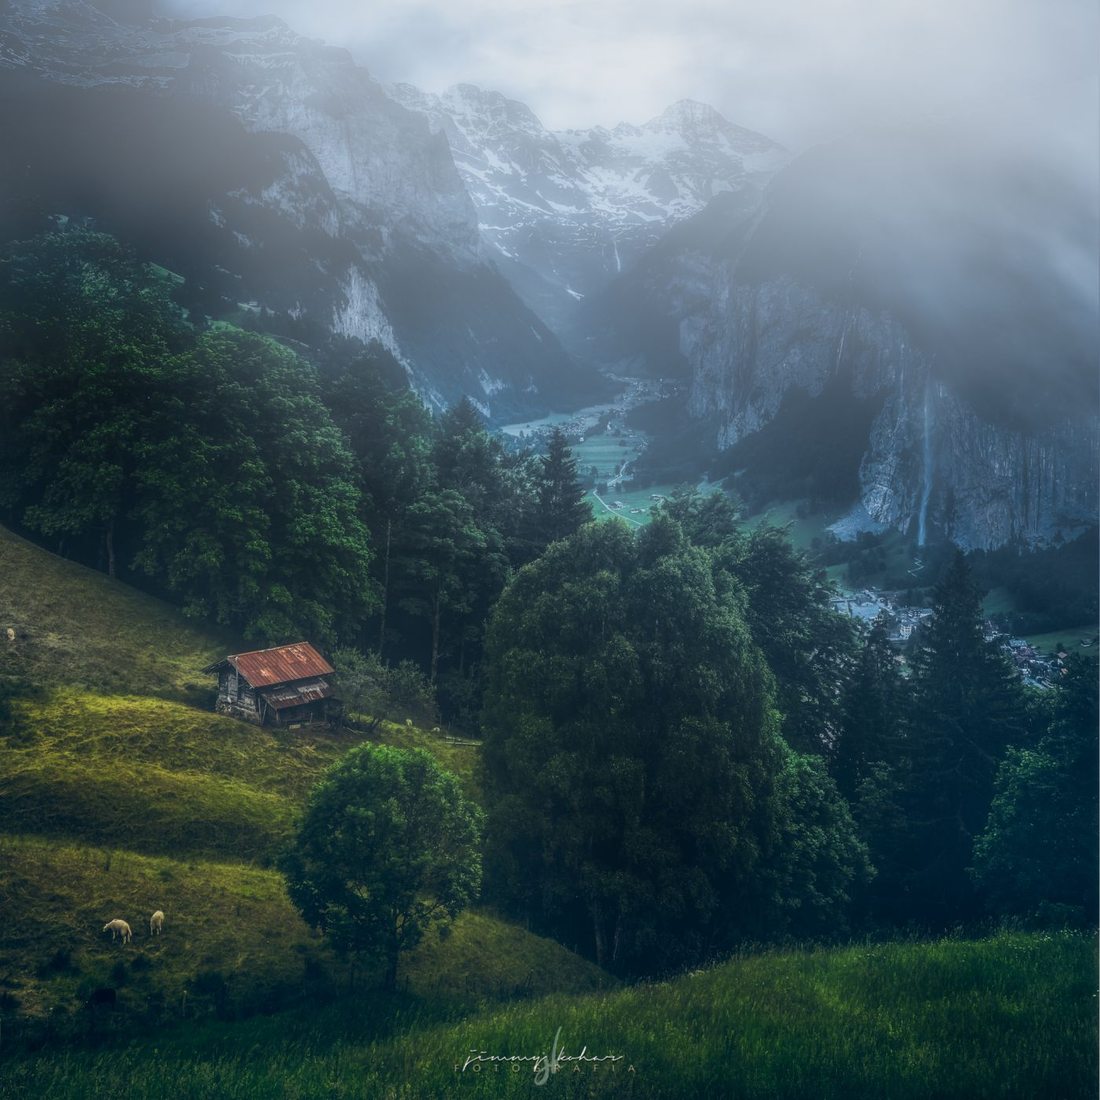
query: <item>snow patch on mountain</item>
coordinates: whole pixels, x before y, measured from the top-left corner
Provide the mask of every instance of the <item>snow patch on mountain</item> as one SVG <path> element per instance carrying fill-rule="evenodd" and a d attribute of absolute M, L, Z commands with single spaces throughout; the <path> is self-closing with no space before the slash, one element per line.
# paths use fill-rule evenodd
<path fill-rule="evenodd" d="M 622 123 L 612 129 L 548 131 L 527 105 L 465 83 L 433 96 L 405 83 L 387 89 L 394 100 L 426 117 L 434 130 L 447 136 L 457 167 L 476 206 L 482 243 L 517 291 L 558 335 L 568 340 L 576 303 L 599 292 L 676 223 L 698 212 L 719 192 L 742 193 L 747 207 L 756 203 L 770 177 L 789 159 L 784 149 L 766 137 L 729 122 L 712 107 L 684 99 L 640 127 Z"/>

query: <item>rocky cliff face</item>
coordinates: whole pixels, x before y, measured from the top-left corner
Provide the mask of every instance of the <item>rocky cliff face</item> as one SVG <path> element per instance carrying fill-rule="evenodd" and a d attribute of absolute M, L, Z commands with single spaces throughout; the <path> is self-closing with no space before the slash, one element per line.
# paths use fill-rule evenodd
<path fill-rule="evenodd" d="M 923 393 L 915 386 L 894 395 L 876 420 L 860 472 L 863 505 L 874 520 L 893 527 L 916 530 L 918 542 L 944 536 L 963 547 L 988 549 L 1011 543 L 1042 545 L 1060 537 L 1072 538 L 1096 522 L 1097 480 L 1100 451 L 1095 425 L 1070 417 L 1039 431 L 1013 430 L 983 418 L 942 384 L 928 379 Z"/>
<path fill-rule="evenodd" d="M 746 211 L 757 204 L 765 184 L 788 157 L 784 150 L 770 139 L 729 122 L 710 106 L 683 100 L 640 127 L 623 123 L 612 129 L 549 131 L 525 105 L 471 85 L 459 85 L 436 97 L 406 84 L 389 90 L 396 100 L 426 117 L 434 130 L 447 136 L 459 170 L 476 207 L 485 249 L 525 301 L 561 336 L 575 345 L 577 304 L 601 292 L 615 276 L 630 268 L 671 226 L 701 210 L 717 194 L 733 195 Z"/>
<path fill-rule="evenodd" d="M 726 452 L 719 462 L 762 482 L 810 437 L 799 461 L 837 467 L 808 479 L 845 494 L 853 511 L 839 529 L 844 534 L 884 525 L 910 531 L 920 542 L 948 537 L 965 546 L 988 548 L 1015 541 L 1037 543 L 1075 534 L 1096 521 L 1100 446 L 1095 218 L 1080 213 L 1039 168 L 982 164 L 982 157 L 921 139 L 824 148 L 805 155 L 777 175 L 757 208 L 749 212 L 719 201 L 675 229 L 605 292 L 589 321 L 613 335 L 613 351 L 652 373 L 677 376 L 686 382 L 686 412 L 699 422 L 700 453 Z M 1069 268 L 1093 272 L 1092 279 L 1067 279 Z"/>
<path fill-rule="evenodd" d="M 489 414 L 505 416 L 546 407 L 586 383 L 544 324 L 525 307 L 482 255 L 477 214 L 443 135 L 432 131 L 425 118 L 393 101 L 347 53 L 300 37 L 277 19 L 117 22 L 84 0 L 30 0 L 0 10 L 0 69 L 84 89 L 112 89 L 226 112 L 257 137 L 275 134 L 290 140 L 275 171 L 269 159 L 261 182 L 209 196 L 209 220 L 234 234 L 241 254 L 266 248 L 265 231 L 286 237 L 293 230 L 311 236 L 315 263 L 288 264 L 283 288 L 249 276 L 247 258 L 234 267 L 223 252 L 216 265 L 235 274 L 239 299 L 247 305 L 297 320 L 305 315 L 337 334 L 384 343 L 406 366 L 414 383 L 432 403 L 445 403 L 466 392 Z M 431 292 L 438 296 L 438 310 L 417 300 Z M 236 224 L 242 202 L 256 215 Z M 192 156 L 201 161 L 207 152 L 197 140 Z"/>
<path fill-rule="evenodd" d="M 773 422 L 791 393 L 817 398 L 831 385 L 842 384 L 853 400 L 875 400 L 877 407 L 859 467 L 859 494 L 844 532 L 891 526 L 913 534 L 919 543 L 947 538 L 966 548 L 992 548 L 1012 542 L 1043 544 L 1059 536 L 1072 537 L 1096 521 L 1100 436 L 1094 416 L 1065 414 L 1024 428 L 984 415 L 937 373 L 935 360 L 894 317 L 860 305 L 842 305 L 786 276 L 751 284 L 740 283 L 731 266 L 709 263 L 697 256 L 691 280 L 681 266 L 677 287 L 678 299 L 695 303 L 680 324 L 681 351 L 690 374 L 689 413 L 713 428 L 716 447 L 728 450 Z"/>

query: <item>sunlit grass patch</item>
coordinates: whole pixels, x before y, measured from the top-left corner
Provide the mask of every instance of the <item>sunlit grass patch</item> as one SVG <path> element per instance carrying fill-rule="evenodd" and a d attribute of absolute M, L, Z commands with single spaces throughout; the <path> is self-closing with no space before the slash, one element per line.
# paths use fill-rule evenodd
<path fill-rule="evenodd" d="M 42 1016 L 48 1009 L 75 1010 L 92 988 L 118 986 L 121 1009 L 140 1018 L 153 1014 L 175 1023 L 219 1009 L 238 1014 L 316 994 L 347 996 L 351 972 L 300 919 L 287 897 L 283 877 L 275 871 L 237 862 L 144 855 L 123 849 L 33 837 L 0 836 L 0 895 L 4 900 L 5 933 L 0 951 L 0 972 L 22 1015 Z M 471 1007 L 484 1001 L 556 991 L 585 992 L 615 983 L 608 976 L 558 945 L 481 912 L 462 913 L 444 937 L 435 931 L 403 961 L 400 973 L 403 995 L 433 1003 Z M 129 922 L 135 935 L 132 945 L 113 944 L 102 926 L 116 916 Z M 164 934 L 150 936 L 147 919 L 156 908 L 167 914 Z M 359 989 L 370 989 L 376 982 L 370 970 L 358 974 Z M 217 1006 L 210 999 L 220 988 L 223 1001 Z"/>
<path fill-rule="evenodd" d="M 147 695 L 198 700 L 213 697 L 213 681 L 200 671 L 217 656 L 241 648 L 214 633 L 199 628 L 171 606 L 95 571 L 51 554 L 0 526 L 0 632 L 11 628 L 17 639 L 0 647 L 0 670 L 34 683 L 76 683 L 108 694 L 135 691 Z"/>

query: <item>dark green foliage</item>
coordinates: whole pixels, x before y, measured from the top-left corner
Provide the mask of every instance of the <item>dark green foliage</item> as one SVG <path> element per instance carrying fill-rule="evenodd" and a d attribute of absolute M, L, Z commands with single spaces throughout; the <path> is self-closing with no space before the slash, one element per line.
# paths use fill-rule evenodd
<path fill-rule="evenodd" d="M 984 588 L 1007 587 L 1015 598 L 1018 608 L 1004 616 L 1007 629 L 1015 633 L 1042 633 L 1072 625 L 1096 622 L 1100 609 L 1097 577 L 1100 572 L 1100 538 L 1094 526 L 1068 543 L 1057 537 L 1052 545 L 1039 548 L 1008 546 L 992 551 L 977 551 L 971 554 L 971 565 Z"/>
<path fill-rule="evenodd" d="M 308 923 L 324 932 L 337 951 L 384 961 L 386 989 L 395 988 L 399 954 L 416 946 L 430 926 L 453 918 L 477 896 L 481 882 L 480 810 L 462 796 L 457 779 L 440 769 L 428 752 L 364 744 L 350 751 L 313 790 L 294 845 L 282 861 L 290 897 Z"/>
<path fill-rule="evenodd" d="M 847 803 L 840 795 L 820 756 L 788 753 L 776 785 L 779 841 L 764 873 L 764 888 L 774 910 L 771 935 L 784 934 L 801 937 L 834 938 L 848 931 L 848 912 L 854 896 L 865 888 L 873 874 L 866 847 L 860 837 Z"/>
<path fill-rule="evenodd" d="M 10 245 L 0 257 L 0 388 L 5 396 L 0 422 L 0 504 L 37 533 L 59 539 L 84 538 L 115 573 L 115 530 L 132 500 L 140 446 L 155 435 L 163 386 L 162 363 L 183 344 L 183 327 L 170 304 L 163 284 L 137 265 L 125 249 L 109 237 L 81 232 L 49 235 L 32 242 Z"/>
<path fill-rule="evenodd" d="M 831 753 L 831 770 L 843 795 L 850 800 L 878 762 L 896 765 L 903 750 L 902 722 L 907 713 L 908 686 L 901 676 L 896 651 L 889 641 L 885 622 L 880 618 L 875 621 L 860 645 L 850 677 L 844 686 L 842 702 L 842 731 Z"/>
<path fill-rule="evenodd" d="M 785 530 L 766 524 L 746 534 L 738 522 L 741 502 L 727 492 L 704 495 L 693 489 L 678 490 L 661 505 L 661 512 L 680 523 L 686 536 L 696 545 L 713 548 L 723 569 L 738 580 L 746 595 L 745 618 L 775 677 L 779 710 L 783 718 L 782 731 L 787 742 L 798 751 L 824 753 L 837 742 L 843 718 L 838 687 L 848 680 L 855 645 L 850 620 L 834 613 L 829 602 L 832 593 L 822 572 L 814 569 L 803 554 L 792 546 Z"/>
<path fill-rule="evenodd" d="M 464 398 L 440 417 L 432 454 L 438 487 L 460 492 L 475 512 L 499 529 L 508 503 L 504 498 L 504 478 L 501 459 L 503 452 L 500 442 L 489 434 L 480 415 L 468 399 Z"/>
<path fill-rule="evenodd" d="M 313 371 L 295 355 L 267 338 L 232 330 L 208 332 L 199 338 L 175 383 L 194 395 L 161 444 L 144 457 L 136 513 L 143 537 L 134 564 L 182 594 L 190 611 L 226 624 L 242 625 L 249 637 L 274 642 L 300 633 L 324 641 L 353 632 L 374 606 L 367 533 L 360 521 L 352 461 L 343 440 L 320 401 Z"/>
<path fill-rule="evenodd" d="M 1099 722 L 1095 665 L 1079 657 L 1071 660 L 1060 688 L 1050 729 L 1035 749 L 1011 749 L 999 770 L 988 824 L 974 846 L 976 877 L 995 913 L 1040 919 L 1053 907 L 1062 907 L 1068 920 L 1079 924 L 1096 923 L 1098 904 L 1097 836 L 1100 831 L 1097 803 L 1097 734 Z"/>
<path fill-rule="evenodd" d="M 126 569 L 145 574 L 162 590 L 176 594 L 190 612 L 231 626 L 264 643 L 305 634 L 323 642 L 352 629 L 373 608 L 367 533 L 358 518 L 352 459 L 321 401 L 314 371 L 296 355 L 267 338 L 228 329 L 193 335 L 169 303 L 162 281 L 108 237 L 74 231 L 10 246 L 0 267 L 0 383 L 8 397 L 0 425 L 0 506 L 30 531 L 57 539 L 76 556 L 103 565 L 110 574 Z"/>
<path fill-rule="evenodd" d="M 363 493 L 362 514 L 378 552 L 375 572 L 380 594 L 378 649 L 380 656 L 387 646 L 391 590 L 394 576 L 393 547 L 402 540 L 410 508 L 432 482 L 430 419 L 422 403 L 413 393 L 388 383 L 386 377 L 394 368 L 391 355 L 374 346 L 367 355 L 357 357 L 324 381 L 324 396 L 336 424 L 341 428 L 357 461 L 359 481 Z"/>
<path fill-rule="evenodd" d="M 997 646 L 984 640 L 981 596 L 962 551 L 958 552 L 934 591 L 934 618 L 922 637 L 914 659 L 914 698 L 909 729 L 911 773 L 906 792 L 908 820 L 907 875 L 912 916 L 935 926 L 974 916 L 978 906 L 968 868 L 971 864 L 974 837 L 984 828 L 993 794 L 995 776 L 1008 744 L 1022 742 L 1025 712 L 1020 683 Z"/>
<path fill-rule="evenodd" d="M 694 487 L 677 489 L 660 506 L 660 510 L 678 522 L 691 542 L 698 546 L 715 548 L 739 535 L 740 528 L 738 522 L 741 511 L 740 502 L 728 492 L 717 492 L 704 495 Z"/>
<path fill-rule="evenodd" d="M 547 545 L 572 534 L 584 523 L 591 519 L 591 511 L 584 498 L 585 494 L 579 479 L 576 462 L 567 444 L 565 435 L 558 427 L 551 432 L 547 453 L 542 459 L 536 479 L 537 500 L 535 514 L 535 544 L 539 552 Z"/>
<path fill-rule="evenodd" d="M 721 563 L 742 583 L 748 598 L 745 617 L 756 643 L 760 646 L 776 679 L 778 708 L 783 716 L 782 733 L 789 744 L 798 751 L 822 754 L 839 738 L 842 720 L 839 686 L 846 681 L 851 666 L 854 641 L 851 620 L 834 613 L 829 602 L 831 592 L 823 573 L 812 568 L 803 554 L 794 548 L 783 530 L 765 524 L 744 537 L 724 541 L 719 556 Z"/>
<path fill-rule="evenodd" d="M 689 545 L 676 521 L 660 515 L 635 537 L 620 523 L 584 527 L 517 575 L 497 605 L 489 633 L 484 753 L 494 887 L 501 900 L 608 967 L 654 971 L 728 947 L 741 937 L 775 935 L 800 924 L 787 919 L 799 902 L 778 895 L 791 881 L 806 889 L 806 927 L 820 928 L 835 916 L 863 854 L 830 780 L 807 762 L 794 761 L 776 734 L 770 675 L 745 625 L 741 589 L 704 549 Z M 783 816 L 806 812 L 804 823 Z"/>
<path fill-rule="evenodd" d="M 454 488 L 427 492 L 407 510 L 399 551 L 401 575 L 396 584 L 402 608 L 430 624 L 429 681 L 435 686 L 445 628 L 454 647 L 461 651 L 466 641 L 476 645 L 488 606 L 502 586 L 508 564 L 496 529 L 479 526 L 469 501 Z"/>

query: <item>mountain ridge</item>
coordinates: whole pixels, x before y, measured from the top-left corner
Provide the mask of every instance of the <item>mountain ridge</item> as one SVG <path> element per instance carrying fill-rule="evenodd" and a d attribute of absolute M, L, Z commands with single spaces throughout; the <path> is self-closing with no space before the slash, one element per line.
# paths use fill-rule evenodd
<path fill-rule="evenodd" d="M 575 353 L 592 354 L 575 336 L 577 303 L 603 290 L 613 277 L 628 268 L 672 226 L 698 212 L 717 194 L 732 193 L 749 208 L 759 200 L 764 185 L 789 154 L 767 137 L 729 122 L 715 108 L 690 100 L 680 100 L 640 126 L 620 122 L 616 127 L 549 131 L 527 105 L 471 84 L 458 84 L 435 96 L 407 84 L 396 84 L 389 91 L 398 102 L 426 116 L 434 130 L 447 136 L 456 164 L 477 209 L 482 245 L 517 292 Z"/>

